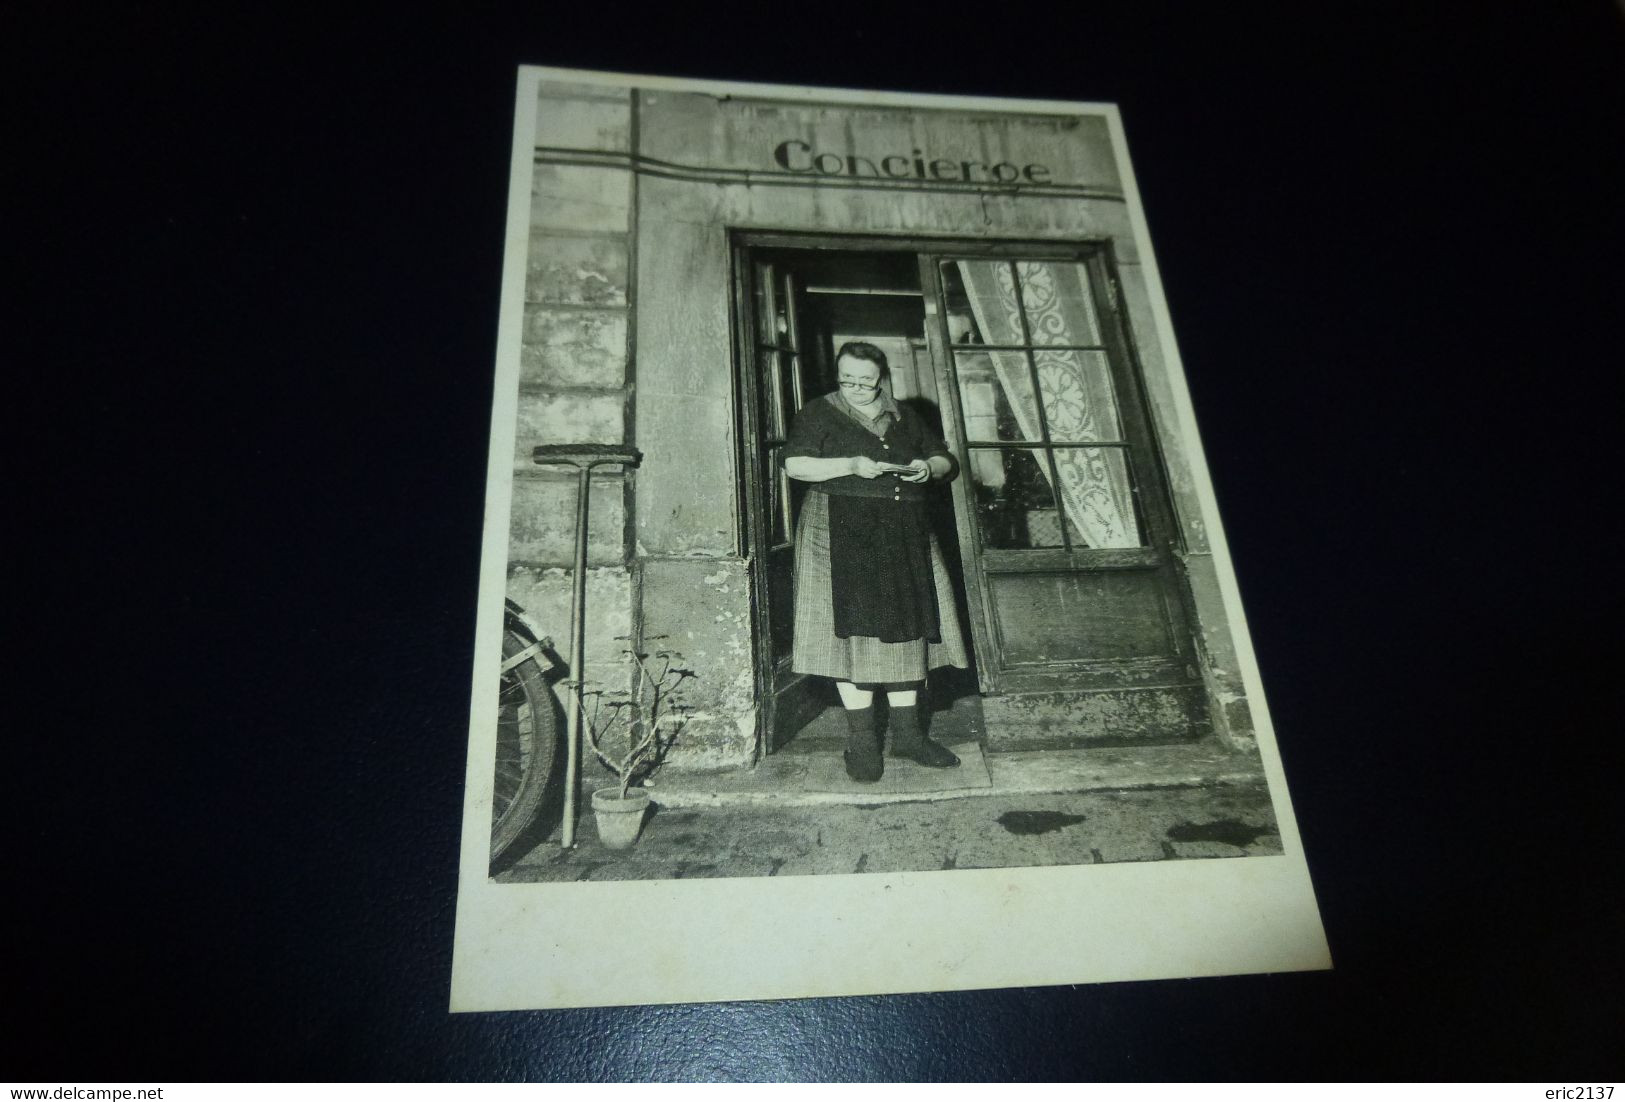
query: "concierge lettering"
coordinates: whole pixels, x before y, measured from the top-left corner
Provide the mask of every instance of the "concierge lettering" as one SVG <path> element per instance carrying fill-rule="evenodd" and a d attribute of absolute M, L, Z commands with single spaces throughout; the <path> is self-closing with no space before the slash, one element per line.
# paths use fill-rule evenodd
<path fill-rule="evenodd" d="M 954 160 L 940 157 L 928 158 L 921 149 L 913 149 L 909 155 L 894 153 L 872 158 L 858 155 L 816 151 L 808 142 L 788 139 L 774 148 L 775 164 L 792 173 L 814 173 L 827 176 L 869 176 L 881 178 L 934 180 L 973 183 L 1012 184 L 1022 182 L 1041 184 L 1049 182 L 1050 170 L 1041 164 L 1016 165 L 1009 162 L 990 163 L 974 160 Z"/>

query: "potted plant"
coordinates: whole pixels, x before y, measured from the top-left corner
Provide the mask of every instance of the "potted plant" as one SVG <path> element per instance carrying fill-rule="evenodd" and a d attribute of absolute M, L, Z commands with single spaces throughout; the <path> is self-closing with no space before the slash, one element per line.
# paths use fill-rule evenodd
<path fill-rule="evenodd" d="M 630 649 L 625 652 L 633 664 L 633 689 L 585 693 L 592 701 L 587 732 L 596 758 L 617 777 L 617 784 L 594 790 L 591 800 L 601 843 L 608 849 L 627 849 L 637 840 L 650 800 L 647 790 L 637 784 L 661 765 L 688 717 L 688 709 L 675 701 L 675 694 L 695 672 L 678 666 L 680 653 L 662 649 L 649 654 Z"/>

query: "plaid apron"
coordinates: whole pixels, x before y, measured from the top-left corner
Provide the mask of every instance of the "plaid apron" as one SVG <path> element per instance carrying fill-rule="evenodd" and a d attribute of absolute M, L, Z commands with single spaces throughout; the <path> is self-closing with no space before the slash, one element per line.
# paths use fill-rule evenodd
<path fill-rule="evenodd" d="M 929 643 L 922 639 L 892 643 L 869 637 L 840 638 L 836 635 L 830 561 L 829 495 L 811 491 L 805 497 L 797 527 L 795 554 L 795 617 L 792 671 L 858 682 L 900 682 L 924 680 L 929 669 L 942 666 L 969 667 L 957 617 L 954 594 L 939 547 L 933 534 L 930 543 L 930 556 L 937 603 L 941 643 Z"/>

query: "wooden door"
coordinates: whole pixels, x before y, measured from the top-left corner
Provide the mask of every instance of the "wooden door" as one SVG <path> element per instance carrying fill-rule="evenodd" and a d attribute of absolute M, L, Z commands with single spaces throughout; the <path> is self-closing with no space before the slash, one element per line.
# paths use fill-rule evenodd
<path fill-rule="evenodd" d="M 948 435 L 963 468 L 954 490 L 981 688 L 993 706 L 988 712 L 989 743 L 1008 742 L 1117 738 L 1128 740 L 1197 737 L 1206 731 L 1206 708 L 1185 608 L 1185 579 L 1174 551 L 1178 532 L 1105 247 L 1008 246 L 920 255 L 930 318 L 928 328 Z"/>

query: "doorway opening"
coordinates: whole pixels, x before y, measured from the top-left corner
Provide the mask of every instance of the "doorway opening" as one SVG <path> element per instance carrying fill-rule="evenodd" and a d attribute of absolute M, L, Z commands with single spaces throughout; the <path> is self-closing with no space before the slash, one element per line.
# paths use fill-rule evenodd
<path fill-rule="evenodd" d="M 750 250 L 747 268 L 755 359 L 745 381 L 754 415 L 755 468 L 746 488 L 745 514 L 751 518 L 758 592 L 767 599 L 757 601 L 759 700 L 763 701 L 762 751 L 822 749 L 845 740 L 845 725 L 832 681 L 792 672 L 794 544 L 796 525 L 808 487 L 783 474 L 778 455 L 798 409 L 836 388 L 835 350 L 848 341 L 864 341 L 881 348 L 889 364 L 891 397 L 920 415 L 939 435 L 943 430 L 943 412 L 928 347 L 926 306 L 916 257 L 912 252 L 811 248 L 758 248 Z M 969 670 L 947 667 L 932 671 L 925 689 L 934 739 L 956 742 L 980 741 L 982 726 L 965 585 L 951 497 L 942 490 L 931 496 L 930 519 L 954 584 L 955 610 L 973 664 Z"/>
<path fill-rule="evenodd" d="M 1126 321 L 1110 243 L 1000 242 L 744 233 L 734 239 L 733 267 L 741 439 L 740 509 L 753 581 L 762 752 L 840 734 L 832 685 L 791 671 L 795 525 L 806 488 L 784 476 L 779 459 L 796 411 L 836 387 L 835 349 L 850 339 L 881 347 L 890 363 L 893 396 L 939 428 L 960 473 L 933 501 L 932 523 L 952 575 L 972 669 L 934 671 L 927 689 L 936 723 L 965 724 L 941 733 L 997 748 L 1195 741 L 1213 731 L 1193 633 L 1194 599 L 1178 552 L 1182 540 Z"/>

